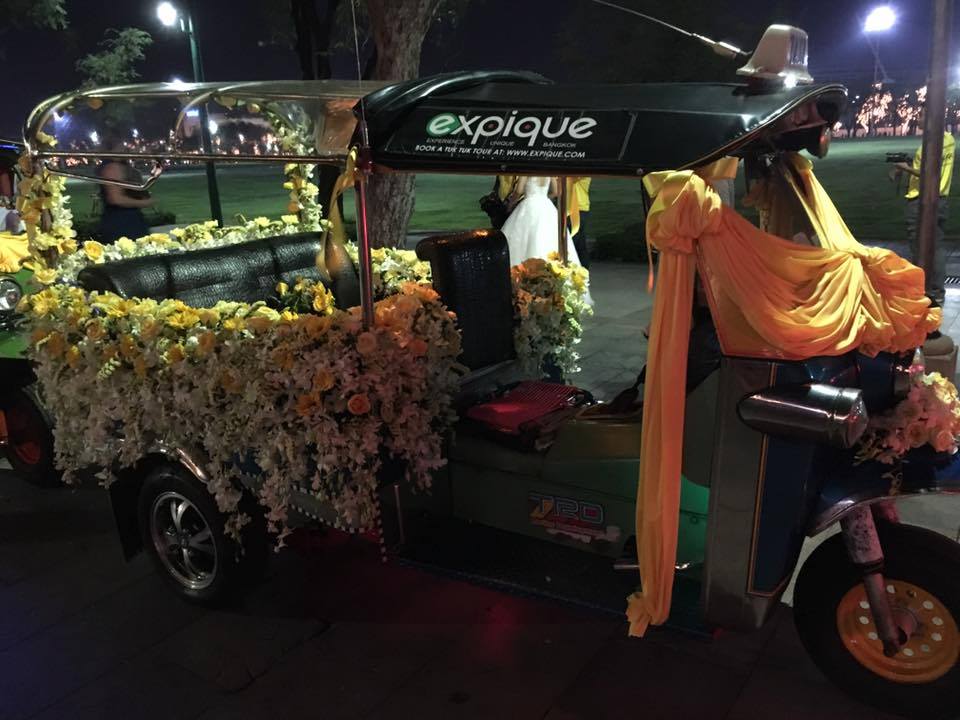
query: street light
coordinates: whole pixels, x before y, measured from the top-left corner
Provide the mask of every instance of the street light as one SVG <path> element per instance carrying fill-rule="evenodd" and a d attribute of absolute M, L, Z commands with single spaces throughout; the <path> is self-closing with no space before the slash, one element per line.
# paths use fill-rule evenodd
<path fill-rule="evenodd" d="M 164 26 L 173 28 L 179 21 L 179 29 L 187 35 L 191 54 L 194 82 L 204 82 L 204 77 L 201 54 L 192 16 L 190 0 L 183 0 L 184 11 L 183 15 L 171 2 L 161 2 L 157 7 L 157 17 Z M 223 218 L 215 166 L 209 159 L 206 165 L 211 216 L 222 226 Z M 212 122 L 208 116 L 206 103 L 199 105 L 201 141 L 203 152 L 208 155 L 212 153 L 212 146 L 209 129 Z"/>
<path fill-rule="evenodd" d="M 884 5 L 873 8 L 864 20 L 863 31 L 867 38 L 868 43 L 873 53 L 875 61 L 874 74 L 874 86 L 881 85 L 892 81 L 887 75 L 886 71 L 880 59 L 879 50 L 879 34 L 891 30 L 897 22 L 897 15 L 890 5 Z"/>

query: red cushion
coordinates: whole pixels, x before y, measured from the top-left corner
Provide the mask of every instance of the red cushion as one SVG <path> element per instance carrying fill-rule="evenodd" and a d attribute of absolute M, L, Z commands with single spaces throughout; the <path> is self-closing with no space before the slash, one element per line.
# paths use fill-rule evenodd
<path fill-rule="evenodd" d="M 569 407 L 572 401 L 581 391 L 576 387 L 537 381 L 529 381 L 521 383 L 500 397 L 488 402 L 473 406 L 466 411 L 467 417 L 502 432 L 519 434 L 523 425 L 558 410 Z"/>

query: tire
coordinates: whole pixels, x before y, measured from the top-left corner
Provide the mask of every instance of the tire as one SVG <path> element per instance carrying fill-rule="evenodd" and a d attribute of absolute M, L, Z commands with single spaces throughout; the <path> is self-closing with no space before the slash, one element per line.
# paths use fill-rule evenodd
<path fill-rule="evenodd" d="M 795 623 L 802 643 L 821 671 L 845 692 L 868 704 L 909 717 L 930 720 L 955 720 L 960 712 L 960 667 L 957 657 L 960 640 L 957 624 L 960 619 L 960 547 L 947 537 L 925 529 L 907 525 L 877 523 L 885 558 L 884 577 L 896 607 L 907 607 L 918 622 L 917 630 L 896 658 L 885 659 L 869 611 L 862 609 L 866 601 L 860 572 L 849 560 L 840 534 L 828 539 L 813 552 L 798 576 L 794 598 Z"/>
<path fill-rule="evenodd" d="M 0 403 L 3 410 L 7 433 L 7 443 L 5 454 L 15 472 L 32 485 L 42 487 L 55 487 L 61 485 L 61 473 L 56 469 L 52 421 L 42 405 L 37 386 L 33 384 L 10 392 Z"/>
<path fill-rule="evenodd" d="M 238 599 L 250 585 L 262 576 L 268 555 L 267 541 L 262 512 L 258 508 L 242 507 L 252 519 L 242 530 L 240 543 L 225 534 L 224 529 L 226 518 L 219 510 L 214 499 L 203 484 L 179 464 L 165 463 L 151 469 L 144 480 L 138 499 L 138 520 L 144 547 L 167 584 L 182 598 L 193 603 L 209 606 L 220 606 Z"/>

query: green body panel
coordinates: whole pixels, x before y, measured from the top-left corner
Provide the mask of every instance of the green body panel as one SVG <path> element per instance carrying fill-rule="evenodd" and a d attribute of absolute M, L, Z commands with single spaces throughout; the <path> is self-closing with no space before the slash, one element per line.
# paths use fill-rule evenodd
<path fill-rule="evenodd" d="M 22 329 L 13 331 L 0 331 L 0 359 L 24 359 L 28 341 L 28 332 Z M 39 289 L 33 281 L 33 271 L 22 269 L 13 276 L 21 286 L 24 295 L 35 292 Z"/>
<path fill-rule="evenodd" d="M 611 557 L 620 557 L 628 540 L 635 535 L 635 507 L 639 473 L 639 422 L 610 424 L 570 422 L 547 453 L 521 451 L 477 435 L 460 433 L 450 452 L 449 478 L 453 513 L 457 518 Z M 703 561 L 709 490 L 682 478 L 677 563 L 695 563 Z"/>

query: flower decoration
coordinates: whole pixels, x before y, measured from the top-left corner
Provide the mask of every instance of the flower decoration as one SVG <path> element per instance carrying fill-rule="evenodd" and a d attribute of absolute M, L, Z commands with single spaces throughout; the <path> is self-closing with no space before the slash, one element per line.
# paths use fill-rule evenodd
<path fill-rule="evenodd" d="M 867 431 L 861 439 L 856 454 L 857 462 L 873 460 L 886 464 L 893 464 L 903 458 L 908 451 L 928 445 L 939 453 L 954 453 L 957 449 L 957 439 L 960 434 L 960 399 L 953 383 L 938 373 L 925 374 L 917 372 L 906 398 L 890 411 L 870 417 Z"/>

